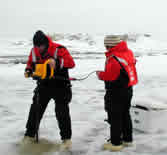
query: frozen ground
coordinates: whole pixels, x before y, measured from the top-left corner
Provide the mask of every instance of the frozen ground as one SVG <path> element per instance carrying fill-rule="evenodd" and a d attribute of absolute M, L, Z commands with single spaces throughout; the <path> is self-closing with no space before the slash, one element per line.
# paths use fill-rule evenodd
<path fill-rule="evenodd" d="M 52 152 L 49 149 L 45 152 L 37 153 L 43 155 L 54 155 L 58 154 L 69 155 L 67 154 L 76 155 L 108 155 L 112 154 L 119 155 L 167 155 L 167 129 L 156 133 L 145 133 L 134 130 L 134 140 L 135 146 L 129 148 L 125 148 L 122 152 L 112 153 L 107 151 L 103 151 L 101 148 L 103 144 L 109 136 L 109 126 L 103 121 L 106 117 L 103 106 L 104 87 L 103 82 L 99 81 L 93 73 L 87 80 L 79 82 L 76 81 L 72 82 L 73 88 L 73 98 L 70 107 L 72 120 L 73 138 L 72 137 L 73 147 L 70 152 Z M 35 86 L 35 82 L 30 79 L 25 79 L 23 75 L 25 66 L 25 64 L 14 64 L 9 61 L 11 55 L 14 56 L 22 56 L 21 51 L 26 49 L 25 46 L 21 49 L 21 45 L 14 45 L 11 47 L 5 48 L 5 43 L 3 45 L 3 52 L 6 48 L 7 54 L 1 54 L 0 75 L 0 80 L 1 84 L 0 91 L 0 100 L 1 98 L 0 107 L 0 150 L 1 154 L 12 155 L 28 155 L 26 154 L 34 155 L 33 149 L 29 152 L 20 153 L 18 144 L 22 138 L 25 130 L 25 125 L 31 102 L 33 90 Z M 167 100 L 166 94 L 167 86 L 167 74 L 166 70 L 167 62 L 167 57 L 165 54 L 165 47 L 161 47 L 158 53 L 158 45 L 152 49 L 157 51 L 154 56 L 150 56 L 150 54 L 145 52 L 138 57 L 137 68 L 139 76 L 139 84 L 134 89 L 134 95 L 132 104 L 149 105 L 153 107 L 161 107 L 166 108 Z M 70 73 L 71 77 L 82 77 L 95 70 L 103 70 L 105 58 L 102 54 L 91 54 L 92 57 L 87 57 L 87 53 L 83 54 L 83 58 L 78 54 L 80 58 L 76 59 L 76 68 L 71 70 Z M 54 102 L 51 100 L 43 119 L 40 128 L 40 137 L 47 139 L 53 142 L 60 142 L 59 132 L 54 112 Z M 139 52 L 141 43 L 137 45 L 133 44 L 133 47 L 138 48 Z M 77 53 L 72 53 L 75 58 Z M 94 58 L 100 55 L 100 58 L 96 59 Z M 28 49 L 31 45 L 26 45 Z M 14 54 L 9 53 L 13 50 Z M 165 121 L 160 123 L 166 123 Z M 11 60 L 15 60 L 15 58 Z"/>

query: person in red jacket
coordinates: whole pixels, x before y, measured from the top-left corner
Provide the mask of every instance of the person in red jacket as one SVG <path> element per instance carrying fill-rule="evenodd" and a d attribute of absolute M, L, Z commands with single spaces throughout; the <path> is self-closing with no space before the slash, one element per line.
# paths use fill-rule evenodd
<path fill-rule="evenodd" d="M 99 79 L 104 81 L 105 83 L 106 95 L 105 93 L 104 99 L 105 111 L 107 112 L 108 118 L 107 120 L 110 125 L 110 138 L 109 143 L 104 144 L 104 149 L 110 150 L 113 151 L 119 151 L 124 147 L 122 146 L 127 146 L 132 145 L 133 140 L 132 133 L 132 123 L 130 113 L 131 101 L 133 93 L 133 89 L 132 87 L 137 84 L 138 81 L 137 76 L 135 65 L 136 64 L 136 60 L 134 56 L 132 51 L 127 47 L 127 43 L 124 41 L 122 41 L 118 35 L 107 35 L 104 40 L 104 44 L 107 50 L 106 54 L 105 52 L 106 57 L 105 70 L 103 71 L 97 71 L 96 73 Z"/>
<path fill-rule="evenodd" d="M 55 111 L 58 124 L 60 131 L 60 135 L 63 142 L 62 144 L 66 145 L 71 146 L 72 142 L 71 141 L 72 132 L 71 125 L 71 121 L 69 108 L 69 104 L 72 98 L 71 82 L 70 84 L 68 69 L 73 68 L 75 65 L 74 61 L 68 50 L 63 46 L 59 44 L 55 43 L 47 36 L 41 31 L 37 31 L 33 37 L 33 47 L 30 53 L 25 70 L 25 76 L 31 76 L 34 71 L 36 64 L 42 64 L 49 59 L 49 65 L 54 68 L 54 74 L 55 78 L 49 79 L 37 79 L 37 86 L 34 91 L 33 102 L 30 109 L 28 119 L 26 126 L 26 130 L 24 138 L 24 142 L 29 141 L 33 141 L 36 134 L 36 114 L 38 110 L 38 118 L 40 122 L 48 104 L 51 99 L 54 99 L 55 103 Z M 39 104 L 38 109 L 36 109 L 36 104 Z M 60 78 L 55 77 L 60 77 L 64 78 L 64 80 Z"/>

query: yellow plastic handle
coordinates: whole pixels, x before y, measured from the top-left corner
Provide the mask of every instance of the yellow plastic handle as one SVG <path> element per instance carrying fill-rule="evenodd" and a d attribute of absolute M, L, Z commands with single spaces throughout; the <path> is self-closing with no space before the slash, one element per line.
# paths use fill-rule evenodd
<path fill-rule="evenodd" d="M 44 72 L 41 78 L 41 79 L 45 79 L 47 74 L 47 65 L 49 64 L 50 60 L 49 58 L 44 64 L 43 72 L 44 70 Z M 53 78 L 54 76 L 54 68 L 52 68 L 54 67 L 50 68 L 51 72 L 49 78 Z"/>
<path fill-rule="evenodd" d="M 54 76 L 54 68 L 52 66 L 51 71 L 51 73 L 49 78 L 53 78 Z"/>
<path fill-rule="evenodd" d="M 33 73 L 33 77 L 37 77 L 41 79 L 45 79 L 47 75 L 47 65 L 49 65 L 50 59 L 49 59 L 47 60 L 46 60 L 44 64 L 36 64 L 35 68 L 35 72 Z M 50 72 L 49 79 L 50 79 L 54 77 L 54 68 L 52 67 L 50 68 Z"/>

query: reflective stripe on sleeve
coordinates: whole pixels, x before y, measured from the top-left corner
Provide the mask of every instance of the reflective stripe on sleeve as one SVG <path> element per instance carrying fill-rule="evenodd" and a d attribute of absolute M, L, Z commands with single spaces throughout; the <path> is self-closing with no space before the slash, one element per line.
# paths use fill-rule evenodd
<path fill-rule="evenodd" d="M 64 64 L 64 59 L 61 59 L 60 69 L 61 68 L 63 68 Z"/>
<path fill-rule="evenodd" d="M 58 48 L 57 47 L 54 54 L 54 58 L 57 59 Z"/>
<path fill-rule="evenodd" d="M 36 57 L 35 52 L 33 47 L 32 49 L 32 62 L 36 63 L 34 62 L 36 62 Z"/>

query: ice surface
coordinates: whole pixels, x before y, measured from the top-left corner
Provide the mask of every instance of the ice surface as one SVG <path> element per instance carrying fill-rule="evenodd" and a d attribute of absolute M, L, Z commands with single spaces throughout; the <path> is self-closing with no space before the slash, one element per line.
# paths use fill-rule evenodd
<path fill-rule="evenodd" d="M 134 131 L 134 147 L 126 148 L 121 152 L 115 153 L 104 151 L 101 148 L 103 144 L 109 136 L 109 126 L 103 121 L 106 117 L 106 113 L 104 111 L 104 103 L 103 99 L 104 95 L 104 86 L 103 82 L 98 80 L 95 74 L 94 74 L 84 81 L 76 81 L 72 82 L 73 88 L 73 98 L 70 104 L 70 108 L 72 120 L 73 138 L 72 137 L 73 145 L 71 152 L 63 152 L 64 154 L 81 155 L 108 155 L 112 154 L 119 155 L 167 155 L 167 131 L 163 131 L 159 133 L 149 134 Z M 25 79 L 23 75 L 25 66 L 25 64 L 19 63 L 13 63 L 13 61 L 17 59 L 21 60 L 22 58 L 26 59 L 30 49 L 31 49 L 31 40 L 19 41 L 17 40 L 13 41 L 9 40 L 0 41 L 0 84 L 0 123 L 0 150 L 1 154 L 12 155 L 19 155 L 17 144 L 23 137 L 25 129 L 25 125 L 32 100 L 33 90 L 35 87 L 35 81 L 29 79 Z M 166 108 L 167 100 L 166 92 L 167 88 L 167 74 L 166 69 L 167 63 L 166 48 L 166 44 L 158 41 L 139 38 L 136 43 L 134 42 L 129 42 L 129 48 L 130 46 L 137 56 L 137 69 L 139 77 L 139 81 L 138 85 L 134 87 L 134 96 L 132 102 L 133 105 L 137 104 L 155 107 Z M 94 45 L 89 45 L 86 41 L 64 40 L 58 41 L 66 45 L 67 45 L 75 60 L 76 64 L 76 68 L 70 70 L 70 76 L 78 78 L 83 77 L 92 71 L 97 70 L 103 70 L 105 58 L 103 54 L 104 50 L 102 41 L 100 36 Z M 53 142 L 60 141 L 59 132 L 54 112 L 54 102 L 51 100 L 43 119 L 40 128 L 40 137 L 43 137 Z M 43 155 L 62 154 L 62 152 L 42 152 Z M 155 50 L 157 53 L 151 52 Z"/>

